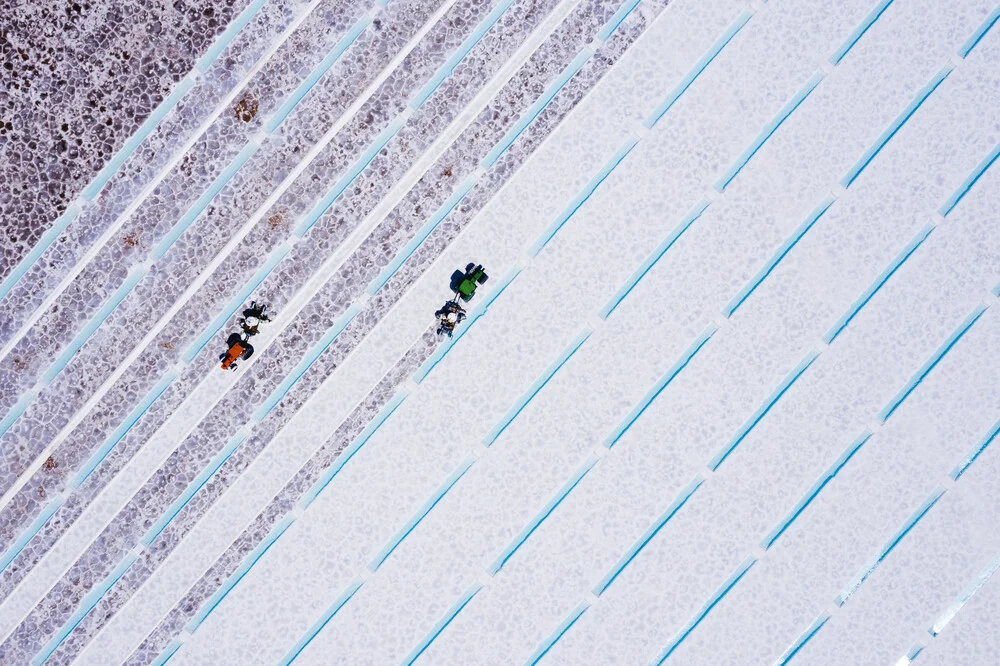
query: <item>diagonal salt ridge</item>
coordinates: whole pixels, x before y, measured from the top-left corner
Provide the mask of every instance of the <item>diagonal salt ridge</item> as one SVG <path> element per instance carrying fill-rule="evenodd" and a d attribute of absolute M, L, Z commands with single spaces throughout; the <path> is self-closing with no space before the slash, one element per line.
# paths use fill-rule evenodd
<path fill-rule="evenodd" d="M 163 666 L 168 663 L 181 647 L 183 643 L 178 639 L 174 639 L 160 655 L 152 662 L 152 666 Z"/>
<path fill-rule="evenodd" d="M 397 391 L 393 398 L 388 402 L 349 447 L 342 452 L 320 478 L 300 499 L 296 505 L 306 510 L 318 496 L 328 485 L 350 459 L 369 441 L 371 437 L 385 422 L 407 397 L 407 391 L 402 389 Z"/>
<path fill-rule="evenodd" d="M 588 47 L 582 50 L 562 71 L 537 100 L 528 108 L 517 122 L 480 162 L 481 166 L 487 169 L 493 166 L 496 162 L 536 118 L 561 89 L 576 75 L 593 54 L 593 50 Z"/>
<path fill-rule="evenodd" d="M 32 666 L 40 666 L 48 660 L 71 633 L 96 606 L 104 595 L 124 575 L 134 562 L 138 560 L 139 554 L 132 550 L 122 561 L 102 582 L 83 598 L 78 609 L 70 619 L 35 656 L 31 661 Z"/>
<path fill-rule="evenodd" d="M 54 513 L 65 503 L 65 496 L 61 495 L 50 500 L 44 509 L 9 548 L 0 559 L 0 572 L 4 571 L 10 564 L 23 550 L 31 540 L 41 529 Z"/>
<path fill-rule="evenodd" d="M 364 580 L 356 577 L 342 592 L 320 618 L 290 650 L 283 658 L 278 666 L 288 666 L 294 662 L 301 653 L 323 629 L 364 584 Z"/>
<path fill-rule="evenodd" d="M 599 172 L 595 174 L 583 189 L 555 221 L 528 250 L 529 256 L 533 258 L 538 254 L 576 212 L 580 209 L 599 187 L 622 162 L 639 142 L 639 138 L 631 137 L 618 150 Z"/>
<path fill-rule="evenodd" d="M 857 43 L 861 38 L 883 14 L 894 0 L 880 0 L 873 8 L 865 18 L 839 47 L 829 59 L 829 63 L 835 66 L 839 64 L 847 54 Z"/>
<path fill-rule="evenodd" d="M 247 6 L 241 14 L 227 26 L 226 30 L 220 36 L 197 62 L 195 68 L 200 72 L 205 73 L 222 52 L 242 29 L 246 26 L 253 17 L 268 0 L 255 0 Z"/>
<path fill-rule="evenodd" d="M 502 0 L 478 25 L 475 29 L 423 87 L 410 101 L 409 106 L 414 111 L 420 108 L 423 104 L 437 89 L 446 78 L 452 74 L 454 70 L 465 57 L 485 35 L 500 19 L 513 4 L 515 0 Z"/>
<path fill-rule="evenodd" d="M 362 306 L 355 303 L 331 326 L 320 340 L 312 346 L 295 367 L 261 405 L 253 415 L 253 419 L 259 422 L 263 420 L 267 415 L 284 397 L 320 356 L 334 341 L 362 310 Z"/>
<path fill-rule="evenodd" d="M 790 388 L 797 380 L 819 356 L 819 352 L 814 350 L 808 352 L 799 364 L 789 372 L 772 394 L 762 404 L 744 423 L 736 434 L 707 464 L 710 470 L 716 471 L 719 467 Z"/>
<path fill-rule="evenodd" d="M 1000 5 L 998 5 L 987 17 L 977 30 L 973 34 L 960 48 L 958 53 L 963 59 L 968 57 L 971 52 L 979 43 L 986 34 L 1000 18 Z"/>
<path fill-rule="evenodd" d="M 73 489 L 79 488 L 90 476 L 96 468 L 110 453 L 138 421 L 149 409 L 155 400 L 166 391 L 179 374 L 175 371 L 170 371 L 162 378 L 136 407 L 102 444 L 79 470 L 70 482 L 68 488 Z"/>
<path fill-rule="evenodd" d="M 949 474 L 952 480 L 957 481 L 981 455 L 1000 433 L 1000 420 L 997 420 L 987 434 L 973 449 Z"/>
<path fill-rule="evenodd" d="M 452 473 L 448 476 L 431 496 L 375 556 L 367 566 L 371 572 L 375 573 L 402 542 L 422 521 L 466 473 L 476 461 L 475 457 L 470 455 L 466 457 Z"/>
<path fill-rule="evenodd" d="M 475 185 L 479 179 L 474 175 L 466 179 L 459 187 L 439 208 L 418 231 L 410 241 L 403 247 L 370 285 L 367 290 L 370 295 L 376 294 L 398 271 L 427 238 L 454 209 Z"/>
<path fill-rule="evenodd" d="M 946 489 L 938 488 L 914 511 L 899 530 L 891 536 L 878 552 L 858 573 L 848 584 L 835 600 L 836 606 L 843 606 L 902 540 L 930 510 L 945 493 Z"/>
<path fill-rule="evenodd" d="M 579 619 L 590 606 L 588 602 L 584 601 L 579 604 L 569 614 L 557 627 L 553 633 L 543 641 L 529 657 L 525 663 L 526 666 L 535 666 Z"/>
<path fill-rule="evenodd" d="M 1000 144 L 998 144 L 993 149 L 977 166 L 967 178 L 938 210 L 942 216 L 947 217 L 978 181 L 982 176 L 1000 157 Z"/>
<path fill-rule="evenodd" d="M 591 454 L 577 469 L 571 477 L 528 523 L 489 567 L 488 572 L 492 575 L 496 575 L 516 552 L 580 482 L 594 466 L 599 459 Z"/>
<path fill-rule="evenodd" d="M 878 415 L 879 420 L 884 423 L 942 359 L 980 318 L 989 307 L 980 303 L 934 353 Z"/>
<path fill-rule="evenodd" d="M 405 666 L 411 666 L 427 649 L 433 642 L 476 595 L 484 586 L 478 583 L 472 585 L 456 602 L 409 654 L 404 659 L 401 663 Z"/>
<path fill-rule="evenodd" d="M 665 99 L 650 115 L 644 123 L 645 127 L 650 129 L 667 113 L 707 67 L 746 24 L 753 15 L 753 11 L 744 11 L 734 20 L 726 30 L 692 68 Z"/>
<path fill-rule="evenodd" d="M 759 546 L 765 550 L 770 549 L 778 538 L 783 535 L 795 520 L 799 517 L 818 495 L 837 475 L 851 459 L 870 439 L 874 435 L 871 431 L 866 429 L 862 434 L 851 443 L 804 495 L 791 511 L 764 539 Z"/>
<path fill-rule="evenodd" d="M 773 271 L 802 238 L 834 203 L 837 199 L 831 196 L 827 198 L 817 206 L 801 225 L 795 229 L 760 270 L 727 304 L 723 309 L 723 313 L 728 319 Z"/>
<path fill-rule="evenodd" d="M 593 595 L 600 597 L 625 569 L 685 504 L 704 482 L 702 476 L 697 476 L 690 484 L 681 490 L 669 506 L 637 540 L 608 572 L 592 589 Z"/>
<path fill-rule="evenodd" d="M 790 661 L 815 635 L 827 622 L 832 616 L 828 613 L 822 613 L 806 630 L 774 663 L 775 666 L 782 666 Z"/>
<path fill-rule="evenodd" d="M 822 71 L 812 77 L 789 101 L 765 127 L 749 146 L 726 171 L 719 179 L 714 186 L 715 190 L 721 193 L 743 169 L 766 142 L 780 127 L 784 122 L 805 100 L 826 77 Z"/>
<path fill-rule="evenodd" d="M 670 656 L 684 640 L 701 622 L 708 614 L 742 578 L 756 562 L 756 558 L 751 556 L 744 560 L 730 576 L 717 590 L 692 619 L 668 644 L 652 662 L 658 665 L 667 660 Z"/>
<path fill-rule="evenodd" d="M 720 328 L 714 324 L 709 324 L 706 328 L 689 346 L 622 421 L 618 424 L 613 432 L 603 441 L 603 446 L 610 449 L 615 445 L 660 394 L 687 365 L 708 341 Z"/>
<path fill-rule="evenodd" d="M 694 222 L 699 219 L 711 203 L 708 199 L 703 199 L 691 209 L 671 232 L 653 251 L 628 280 L 600 311 L 599 316 L 605 320 L 611 314 L 658 262 L 662 257 Z"/>
<path fill-rule="evenodd" d="M 298 104 L 328 72 L 333 66 L 365 31 L 374 20 L 371 13 L 360 18 L 337 43 L 322 61 L 318 64 L 279 108 L 270 117 L 263 125 L 263 129 L 267 134 L 271 134 L 279 127 Z"/>
<path fill-rule="evenodd" d="M 568 346 L 560 355 L 527 390 L 516 402 L 484 438 L 481 442 L 487 447 L 492 445 L 497 439 L 547 384 L 562 367 L 568 362 L 588 339 L 594 330 L 588 327 L 575 337 Z"/>
<path fill-rule="evenodd" d="M 951 621 L 957 614 L 990 579 L 1000 568 L 1000 554 L 997 554 L 991 561 L 967 586 L 939 617 L 927 631 L 935 638 Z"/>
<path fill-rule="evenodd" d="M 289 514 L 276 524 L 262 542 L 254 549 L 237 569 L 226 581 L 206 602 L 198 611 L 185 627 L 186 632 L 193 633 L 226 597 L 233 588 L 242 580 L 278 539 L 294 522 L 295 516 Z"/>
<path fill-rule="evenodd" d="M 868 303 L 872 298 L 921 245 L 936 227 L 931 223 L 927 223 L 901 251 L 885 269 L 878 275 L 872 283 L 823 337 L 826 344 L 831 344 L 850 323 L 855 317 Z"/>
<path fill-rule="evenodd" d="M 67 209 L 45 233 L 34 247 L 0 283 L 0 302 L 6 297 L 13 287 L 38 259 L 42 254 L 56 239 L 79 215 L 81 211 L 79 206 L 73 202 Z"/>
<path fill-rule="evenodd" d="M 927 99 L 944 81 L 954 69 L 954 65 L 948 64 L 937 72 L 928 84 L 921 89 L 901 113 L 866 151 L 862 156 L 840 181 L 845 188 L 849 188 L 886 145 L 919 109 Z"/>
<path fill-rule="evenodd" d="M 149 529 L 143 537 L 140 542 L 143 547 L 149 547 L 170 523 L 229 458 L 248 436 L 246 430 L 241 430 L 231 438 L 202 471 L 188 485 L 183 492 L 170 506 L 167 510 Z"/>

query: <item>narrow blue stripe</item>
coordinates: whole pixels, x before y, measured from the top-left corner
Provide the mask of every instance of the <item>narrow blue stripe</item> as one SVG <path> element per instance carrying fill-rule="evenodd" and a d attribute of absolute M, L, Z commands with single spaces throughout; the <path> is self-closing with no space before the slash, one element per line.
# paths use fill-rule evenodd
<path fill-rule="evenodd" d="M 638 138 L 632 137 L 620 148 L 605 165 L 588 183 L 556 220 L 528 250 L 530 256 L 535 257 L 547 244 L 563 226 L 592 195 L 610 174 L 628 155 L 638 142 Z"/>
<path fill-rule="evenodd" d="M 258 144 L 249 142 L 219 175 L 195 203 L 188 209 L 184 215 L 159 242 L 150 254 L 154 260 L 159 260 L 179 237 L 188 229 L 239 170 L 254 154 L 258 149 Z"/>
<path fill-rule="evenodd" d="M 528 404 L 577 351 L 594 331 L 588 328 L 578 335 L 570 344 L 517 401 L 491 430 L 481 442 L 486 446 L 491 446 Z"/>
<path fill-rule="evenodd" d="M 280 662 L 280 666 L 288 666 L 294 662 L 301 653 L 332 619 L 339 611 L 353 596 L 364 583 L 363 579 L 357 578 L 351 582 L 324 613 L 320 618 L 291 649 Z"/>
<path fill-rule="evenodd" d="M 126 142 L 119 151 L 101 170 L 98 174 L 82 192 L 82 198 L 87 201 L 93 200 L 123 164 L 136 150 L 150 133 L 157 127 L 159 123 L 178 103 L 183 96 L 192 89 L 195 83 L 194 77 L 188 74 L 177 86 L 156 108 L 147 118 L 139 128 Z"/>
<path fill-rule="evenodd" d="M 880 421 L 884 423 L 930 372 L 976 322 L 987 309 L 987 305 L 981 304 L 971 313 L 936 351 L 932 356 L 911 378 L 907 383 L 893 399 L 879 414 Z"/>
<path fill-rule="evenodd" d="M 952 480 L 958 480 L 980 456 L 1000 432 L 1000 419 L 993 426 L 989 432 L 950 474 Z"/>
<path fill-rule="evenodd" d="M 542 641 L 525 663 L 529 666 L 535 666 L 579 619 L 590 606 L 589 602 L 580 602 L 560 624 L 551 635 Z"/>
<path fill-rule="evenodd" d="M 80 214 L 80 209 L 75 205 L 71 205 L 66 211 L 46 232 L 32 249 L 30 253 L 23 258 L 14 269 L 0 284 L 0 300 L 6 297 L 15 285 L 32 266 L 42 254 L 56 239 Z"/>
<path fill-rule="evenodd" d="M 406 391 L 398 391 L 347 449 L 343 451 L 310 489 L 299 500 L 298 505 L 304 509 L 308 508 L 311 504 L 346 464 L 369 440 L 372 436 L 385 422 L 399 406 L 407 396 Z"/>
<path fill-rule="evenodd" d="M 718 326 L 710 323 L 706 328 L 689 346 L 680 357 L 664 374 L 645 395 L 642 399 L 616 427 L 603 443 L 606 448 L 612 448 L 659 395 L 686 366 L 697 353 L 718 330 Z"/>
<path fill-rule="evenodd" d="M 699 475 L 689 485 L 682 489 L 665 511 L 654 522 L 595 586 L 592 590 L 594 595 L 600 597 L 666 524 L 685 504 L 704 481 Z"/>
<path fill-rule="evenodd" d="M 862 156 L 840 181 L 845 188 L 849 188 L 861 173 L 881 151 L 888 142 L 916 112 L 926 100 L 940 85 L 954 69 L 954 65 L 947 65 L 934 76 L 930 83 L 920 90 L 903 111 L 865 152 Z"/>
<path fill-rule="evenodd" d="M 137 554 L 129 553 L 110 575 L 82 599 L 79 607 L 67 623 L 63 625 L 48 643 L 31 661 L 32 666 L 39 666 L 49 659 L 52 655 L 65 640 L 96 606 L 107 592 L 116 584 L 138 558 Z"/>
<path fill-rule="evenodd" d="M 229 458 L 248 436 L 243 432 L 239 432 L 231 438 L 226 445 L 185 489 L 183 493 L 174 501 L 168 509 L 147 532 L 141 540 L 141 544 L 145 547 L 150 546 L 153 542 L 194 496 L 208 481 Z"/>
<path fill-rule="evenodd" d="M 223 326 L 229 319 L 247 300 L 253 292 L 270 274 L 290 250 L 289 246 L 282 244 L 273 250 L 263 265 L 235 296 L 230 301 L 209 325 L 184 352 L 181 358 L 186 362 L 190 362 Z"/>
<path fill-rule="evenodd" d="M 860 311 L 914 252 L 926 239 L 935 228 L 933 224 L 927 224 L 916 235 L 901 251 L 885 269 L 877 276 L 873 282 L 851 306 L 824 336 L 824 341 L 830 345 L 848 325 Z"/>
<path fill-rule="evenodd" d="M 475 457 L 469 456 L 452 472 L 432 495 L 390 540 L 375 556 L 368 565 L 370 571 L 375 572 L 402 542 L 443 498 L 471 467 L 476 461 Z"/>
<path fill-rule="evenodd" d="M 769 260 L 753 278 L 735 295 L 723 309 L 723 313 L 728 319 L 770 274 L 820 218 L 832 205 L 837 200 L 833 197 L 828 197 L 815 209 L 800 226 L 793 231 L 792 235 L 783 242 Z"/>
<path fill-rule="evenodd" d="M 255 412 L 253 418 L 258 421 L 263 420 L 267 415 L 285 396 L 350 323 L 363 310 L 359 304 L 352 304 L 349 308 L 308 352 Z"/>
<path fill-rule="evenodd" d="M 928 630 L 931 635 L 936 637 L 954 617 L 990 579 L 1000 568 L 1000 554 L 998 554 L 963 590 L 947 609 L 943 615 L 938 618 Z"/>
<path fill-rule="evenodd" d="M 345 174 L 336 182 L 334 186 L 320 202 L 316 204 L 313 208 L 293 231 L 296 236 L 303 237 L 326 211 L 331 207 L 336 200 L 378 155 L 383 148 L 404 125 L 407 120 L 402 116 L 397 116 L 379 135 L 366 151 L 360 155 Z"/>
<path fill-rule="evenodd" d="M 906 521 L 903 525 L 890 539 L 870 562 L 866 564 L 855 578 L 849 583 L 835 600 L 836 606 L 842 606 L 852 596 L 896 546 L 913 528 L 937 502 L 946 491 L 938 487 L 931 495 Z"/>
<path fill-rule="evenodd" d="M 645 127 L 652 128 L 671 108 L 722 50 L 735 36 L 750 19 L 754 14 L 749 11 L 743 11 L 701 58 L 697 61 L 693 67 L 644 122 Z"/>
<path fill-rule="evenodd" d="M 368 294 L 373 295 L 381 289 L 440 224 L 478 182 L 478 177 L 470 176 L 428 220 L 414 236 L 382 271 L 379 275 L 368 287 Z"/>
<path fill-rule="evenodd" d="M 443 618 L 437 622 L 430 632 L 409 654 L 402 663 L 406 666 L 412 665 L 455 618 L 483 587 L 481 584 L 474 584 L 470 589 L 465 592 L 459 599 L 449 610 Z"/>
<path fill-rule="evenodd" d="M 265 538 L 244 560 L 240 565 L 216 591 L 198 611 L 185 628 L 190 633 L 194 632 L 232 590 L 249 572 L 270 548 L 294 522 L 295 518 L 291 515 L 287 515 L 273 527 Z"/>
<path fill-rule="evenodd" d="M 914 647 L 907 653 L 907 657 L 911 662 L 917 658 L 924 648 L 922 647 Z"/>
<path fill-rule="evenodd" d="M 703 199 L 691 209 L 674 229 L 657 247 L 622 287 L 602 309 L 599 313 L 602 319 L 606 319 L 631 292 L 634 288 L 691 225 L 695 221 L 700 217 L 711 203 L 708 199 Z"/>
<path fill-rule="evenodd" d="M 760 544 L 763 549 L 768 550 L 775 542 L 803 512 L 826 486 L 840 471 L 855 454 L 872 436 L 871 431 L 865 430 L 834 462 L 813 485 L 793 508 L 791 512 L 764 539 Z"/>
<path fill-rule="evenodd" d="M 174 639 L 163 652 L 152 662 L 152 666 L 163 666 L 168 663 L 180 648 L 182 644 L 180 640 Z"/>
<path fill-rule="evenodd" d="M 5 434 L 13 424 L 24 412 L 39 394 L 34 390 L 31 390 L 21 395 L 18 401 L 12 408 L 0 423 L 0 435 Z"/>
<path fill-rule="evenodd" d="M 618 27 L 638 5 L 641 0 L 627 0 L 616 12 L 606 25 L 597 33 L 597 39 L 603 42 L 607 40 Z"/>
<path fill-rule="evenodd" d="M 489 572 L 492 576 L 499 572 L 506 563 L 535 531 L 560 504 L 594 466 L 599 459 L 591 455 L 580 465 L 571 477 L 530 521 L 490 566 Z"/>
<path fill-rule="evenodd" d="M 236 19 L 231 22 L 223 33 L 214 41 L 212 45 L 196 63 L 196 69 L 202 72 L 206 72 L 210 66 L 235 37 L 250 21 L 266 2 L 268 0 L 254 0 Z"/>
<path fill-rule="evenodd" d="M 481 162 L 481 167 L 489 169 L 537 117 L 551 101 L 554 97 L 584 65 L 592 55 L 591 50 L 584 48 L 562 71 L 535 102 L 531 105 L 505 135 L 489 152 Z"/>
<path fill-rule="evenodd" d="M 110 453 L 151 406 L 173 382 L 177 376 L 176 372 L 171 371 L 166 374 L 147 394 L 143 401 L 139 403 L 126 418 L 102 444 L 81 468 L 70 482 L 69 487 L 75 489 L 81 486 L 90 476 L 96 468 Z"/>
<path fill-rule="evenodd" d="M 751 556 L 744 561 L 712 596 L 695 617 L 664 649 L 654 662 L 661 665 L 676 649 L 683 641 L 700 623 L 707 615 L 742 578 L 756 562 L 756 558 Z"/>
<path fill-rule="evenodd" d="M 760 421 L 815 360 L 820 354 L 816 351 L 809 351 L 805 357 L 782 381 L 778 387 L 741 427 L 732 440 L 709 461 L 708 467 L 715 472 L 719 467 Z"/>
<path fill-rule="evenodd" d="M 264 132 L 271 133 L 278 128 L 291 112 L 316 84 L 344 54 L 347 50 L 367 28 L 371 24 L 373 19 L 370 15 L 365 15 L 359 19 L 335 45 L 327 55 L 311 72 L 281 106 L 264 124 Z"/>
<path fill-rule="evenodd" d="M 786 651 L 774 664 L 782 666 L 790 661 L 804 646 L 808 641 L 812 639 L 815 635 L 826 623 L 830 619 L 831 615 L 826 612 L 816 619 L 796 641 Z"/>
<path fill-rule="evenodd" d="M 454 336 L 443 341 L 417 371 L 414 375 L 414 382 L 421 383 L 458 342 L 478 319 L 485 314 L 489 306 L 509 285 L 523 269 L 520 265 L 515 265 L 505 276 L 483 304 L 472 311 L 468 319 L 455 332 Z"/>
<path fill-rule="evenodd" d="M 865 18 L 862 22 L 847 38 L 829 59 L 830 63 L 836 67 L 846 55 L 862 37 L 881 16 L 888 7 L 892 4 L 893 0 L 880 0 Z"/>
<path fill-rule="evenodd" d="M 959 187 L 939 209 L 939 213 L 943 216 L 947 217 L 957 205 L 965 196 L 982 176 L 1000 156 L 1000 143 L 979 163 L 972 173 Z"/>
<path fill-rule="evenodd" d="M 963 45 L 959 50 L 959 54 L 964 60 L 978 44 L 985 35 L 1000 18 L 1000 5 L 990 13 L 984 21 Z"/>
<path fill-rule="evenodd" d="M 778 113 L 763 129 L 750 145 L 726 171 L 713 187 L 721 194 L 724 190 L 783 123 L 804 101 L 826 76 L 821 72 L 812 77 L 805 85 Z"/>
<path fill-rule="evenodd" d="M 42 376 L 41 382 L 49 385 L 66 366 L 90 338 L 126 297 L 136 285 L 149 272 L 145 266 L 133 271 L 127 276 L 126 280 L 65 349 L 57 359 Z"/>
<path fill-rule="evenodd" d="M 497 22 L 515 0 L 502 0 L 475 29 L 423 87 L 410 101 L 409 106 L 416 111 L 454 70 L 465 57 Z"/>
<path fill-rule="evenodd" d="M 10 564 L 14 560 L 61 506 L 64 504 L 65 500 L 64 496 L 57 496 L 50 501 L 43 510 L 8 549 L 0 560 L 0 572 L 3 572 Z"/>

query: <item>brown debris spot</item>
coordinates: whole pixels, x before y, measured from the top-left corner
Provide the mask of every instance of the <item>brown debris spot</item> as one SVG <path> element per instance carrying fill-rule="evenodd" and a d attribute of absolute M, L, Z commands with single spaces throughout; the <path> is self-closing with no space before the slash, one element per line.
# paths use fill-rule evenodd
<path fill-rule="evenodd" d="M 14 357 L 12 362 L 16 370 L 21 370 L 26 369 L 27 363 L 19 357 Z"/>
<path fill-rule="evenodd" d="M 170 342 L 166 341 L 160 344 L 160 346 L 165 349 L 170 350 L 174 349 L 174 345 Z"/>
<path fill-rule="evenodd" d="M 272 230 L 283 229 L 288 230 L 288 224 L 283 215 L 279 214 L 271 215 L 268 219 L 268 222 Z"/>
<path fill-rule="evenodd" d="M 447 177 L 452 177 L 453 173 L 451 167 L 446 167 L 442 173 L 442 175 L 443 175 Z"/>
<path fill-rule="evenodd" d="M 58 463 L 56 461 L 53 456 L 49 456 L 45 462 L 43 467 L 47 470 L 51 470 L 58 467 Z"/>
<path fill-rule="evenodd" d="M 44 486 L 39 486 L 37 492 L 38 497 L 41 499 L 45 499 L 46 497 L 46 492 Z"/>
<path fill-rule="evenodd" d="M 238 101 L 234 109 L 236 118 L 244 122 L 250 122 L 256 115 L 259 109 L 259 102 L 255 96 L 251 93 L 247 93 Z"/>
<path fill-rule="evenodd" d="M 141 241 L 137 233 L 136 232 L 132 232 L 122 238 L 122 242 L 126 247 L 133 248 L 139 245 Z"/>

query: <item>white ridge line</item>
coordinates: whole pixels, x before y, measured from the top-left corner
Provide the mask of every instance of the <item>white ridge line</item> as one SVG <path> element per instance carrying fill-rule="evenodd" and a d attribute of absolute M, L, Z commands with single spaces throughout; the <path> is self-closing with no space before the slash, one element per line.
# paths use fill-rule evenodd
<path fill-rule="evenodd" d="M 406 45 L 304 157 L 226 245 L 166 313 L 160 319 L 126 358 L 118 366 L 115 372 L 107 379 L 42 452 L 24 471 L 0 499 L 0 510 L 3 510 L 51 454 L 83 420 L 144 350 L 166 326 L 170 320 L 208 279 L 214 271 L 249 233 L 299 176 L 352 118 L 438 21 L 458 0 L 446 0 Z"/>
<path fill-rule="evenodd" d="M 401 180 L 341 245 L 337 252 L 326 260 L 309 281 L 283 309 L 281 320 L 288 322 L 281 328 L 273 331 L 264 345 L 256 344 L 255 349 L 260 351 L 268 347 L 321 288 L 370 234 L 372 229 L 401 201 L 409 191 L 426 173 L 447 149 L 476 118 L 495 96 L 524 65 L 537 49 L 583 0 L 563 0 L 562 4 L 547 16 L 512 55 L 505 64 L 491 79 L 412 167 L 406 172 Z M 363 402 L 384 377 L 380 377 L 366 394 L 361 396 L 346 414 L 345 419 Z M 225 395 L 227 388 L 206 408 L 206 413 L 210 412 Z M 251 358 L 241 364 L 241 369 L 256 362 L 263 355 L 256 353 Z M 338 366 L 343 367 L 344 363 L 357 352 L 355 346 Z M 311 402 L 318 392 L 314 392 L 300 407 L 300 412 Z M 325 438 L 312 453 L 310 459 L 327 443 Z M 231 490 L 231 486 L 219 494 L 218 502 Z M 411 378 L 400 385 L 409 386 L 414 383 Z M 291 316 L 286 316 L 291 308 L 296 308 Z M 197 425 L 196 422 L 186 433 L 192 432 Z M 274 434 L 276 438 L 288 423 Z M 425 279 L 429 272 L 425 272 L 418 280 Z M 177 602 L 190 590 L 190 585 Z M 148 631 L 139 644 L 150 635 Z M 353 245 L 349 250 L 344 247 L 349 244 Z M 344 258 L 338 261 L 339 256 L 347 254 Z M 215 561 L 202 574 L 207 573 Z M 193 390 L 188 398 L 195 396 Z M 329 273 L 329 277 L 323 277 L 324 273 Z M 364 291 L 363 297 L 370 296 Z M 178 445 L 183 442 L 183 438 L 178 441 Z M 486 174 L 485 169 L 479 175 Z M 361 297 L 354 302 L 362 301 Z"/>
<path fill-rule="evenodd" d="M 209 117 L 199 126 L 192 137 L 180 147 L 155 177 L 91 246 L 89 250 L 77 261 L 73 268 L 56 286 L 43 302 L 26 321 L 15 335 L 0 351 L 0 360 L 4 359 L 73 281 L 96 256 L 112 236 L 120 230 L 128 219 L 148 198 L 166 177 L 181 161 L 186 154 L 208 130 L 222 114 L 228 110 L 231 103 L 257 73 L 268 63 L 270 59 L 322 0 L 313 0 L 304 12 L 290 25 L 258 60 L 255 64 L 219 104 Z"/>

